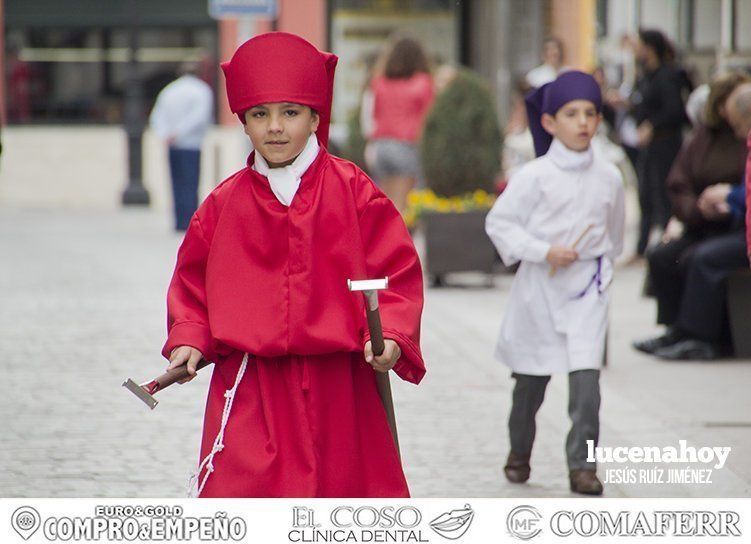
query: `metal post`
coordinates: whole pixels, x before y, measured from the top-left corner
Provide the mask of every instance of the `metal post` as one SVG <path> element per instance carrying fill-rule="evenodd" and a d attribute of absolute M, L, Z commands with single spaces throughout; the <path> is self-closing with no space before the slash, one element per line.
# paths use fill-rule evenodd
<path fill-rule="evenodd" d="M 124 122 L 128 143 L 128 184 L 122 196 L 122 204 L 127 205 L 148 205 L 150 201 L 149 195 L 142 182 L 142 137 L 144 124 L 143 105 L 143 90 L 136 54 L 138 50 L 138 34 L 139 12 L 136 0 L 128 0 L 129 17 L 128 30 L 128 49 L 129 55 L 126 65 L 126 73 L 124 95 Z"/>

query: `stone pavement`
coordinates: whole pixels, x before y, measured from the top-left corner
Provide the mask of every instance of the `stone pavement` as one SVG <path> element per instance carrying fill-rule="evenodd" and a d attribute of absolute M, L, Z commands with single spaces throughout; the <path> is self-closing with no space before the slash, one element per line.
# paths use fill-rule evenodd
<path fill-rule="evenodd" d="M 147 210 L 97 211 L 45 211 L 0 206 L 0 352 L 3 384 L 0 399 L 0 497 L 182 497 L 187 476 L 196 462 L 208 376 L 165 392 L 153 413 L 119 386 L 126 376 L 139 381 L 161 372 L 166 365 L 158 354 L 165 335 L 164 296 L 179 241 L 163 215 Z M 514 486 L 503 481 L 500 467 L 507 452 L 506 424 L 512 384 L 508 371 L 490 358 L 512 277 L 497 276 L 494 289 L 484 288 L 484 278 L 468 275 L 455 278 L 457 286 L 428 290 L 423 326 L 423 348 L 429 371 L 420 387 L 393 380 L 403 460 L 414 497 L 568 497 L 563 445 L 567 429 L 565 376 L 554 377 L 538 419 L 538 439 L 533 456 L 533 475 L 528 485 Z M 751 497 L 751 363 L 733 360 L 708 363 L 666 363 L 637 354 L 627 346 L 632 338 L 655 332 L 653 302 L 639 298 L 643 269 L 621 268 L 614 283 L 609 367 L 602 374 L 603 401 L 601 446 L 676 446 L 681 438 L 696 446 L 732 446 L 726 469 L 713 471 L 713 484 L 634 485 L 614 484 L 605 487 L 608 497 Z"/>

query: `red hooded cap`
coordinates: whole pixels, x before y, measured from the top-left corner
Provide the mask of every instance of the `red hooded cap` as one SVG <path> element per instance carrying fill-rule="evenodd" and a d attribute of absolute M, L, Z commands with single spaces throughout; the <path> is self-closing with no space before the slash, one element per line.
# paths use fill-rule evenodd
<path fill-rule="evenodd" d="M 244 112 L 258 104 L 280 102 L 289 102 L 307 105 L 318 112 L 320 120 L 316 135 L 321 145 L 327 147 L 333 92 L 334 72 L 338 59 L 335 55 L 322 52 L 310 43 L 297 35 L 283 32 L 270 32 L 253 37 L 240 46 L 229 61 L 221 64 L 225 75 L 227 92 L 230 108 L 244 123 Z"/>

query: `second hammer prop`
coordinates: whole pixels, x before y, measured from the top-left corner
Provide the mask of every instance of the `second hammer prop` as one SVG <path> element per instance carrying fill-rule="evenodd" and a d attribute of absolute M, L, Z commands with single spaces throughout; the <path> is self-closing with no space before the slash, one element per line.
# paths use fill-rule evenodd
<path fill-rule="evenodd" d="M 348 290 L 362 292 L 366 300 L 366 312 L 372 349 L 375 356 L 380 356 L 385 348 L 378 304 L 378 290 L 388 289 L 388 278 L 357 281 L 348 280 Z M 375 371 L 378 392 L 387 415 L 387 419 L 398 454 L 399 452 L 399 444 L 394 410 L 390 384 L 389 374 Z"/>

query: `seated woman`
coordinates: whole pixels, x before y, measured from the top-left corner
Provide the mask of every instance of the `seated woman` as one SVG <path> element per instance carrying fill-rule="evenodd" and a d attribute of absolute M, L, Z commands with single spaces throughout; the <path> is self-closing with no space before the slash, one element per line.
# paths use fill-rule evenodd
<path fill-rule="evenodd" d="M 706 264 L 718 262 L 722 269 L 743 266 L 739 259 L 745 258 L 745 250 L 738 247 L 738 223 L 733 221 L 731 215 L 704 204 L 742 179 L 746 156 L 745 142 L 736 136 L 728 121 L 726 102 L 733 90 L 750 79 L 746 74 L 730 73 L 718 77 L 712 82 L 705 110 L 704 122 L 696 125 L 674 162 L 667 180 L 667 189 L 674 217 L 662 243 L 648 252 L 648 273 L 652 291 L 657 300 L 657 322 L 666 326 L 665 334 L 633 343 L 636 349 L 668 359 L 713 359 L 727 351 L 724 347 L 729 344 L 724 302 L 724 277 Z M 674 228 L 678 223 L 683 228 Z"/>

